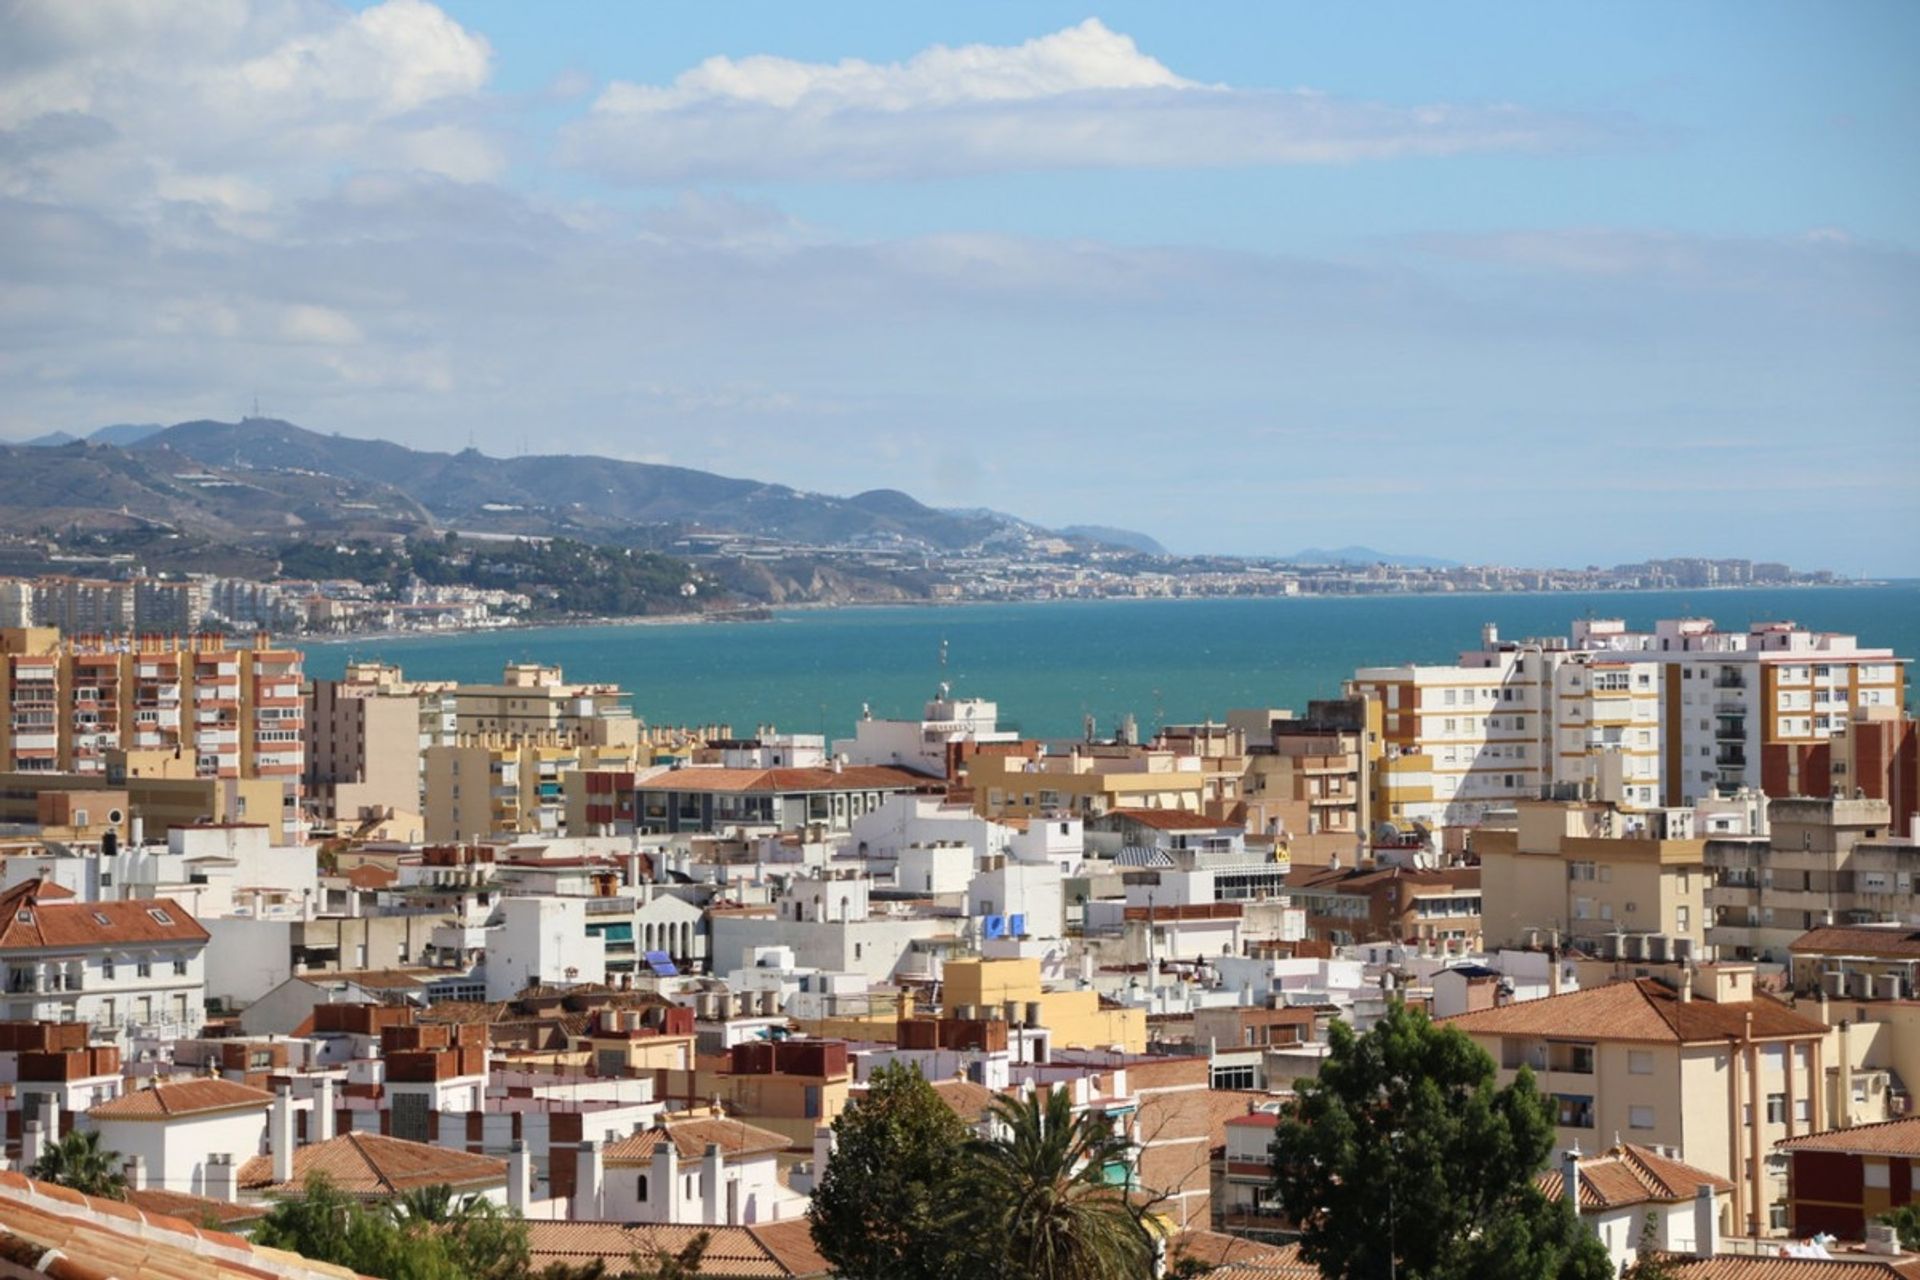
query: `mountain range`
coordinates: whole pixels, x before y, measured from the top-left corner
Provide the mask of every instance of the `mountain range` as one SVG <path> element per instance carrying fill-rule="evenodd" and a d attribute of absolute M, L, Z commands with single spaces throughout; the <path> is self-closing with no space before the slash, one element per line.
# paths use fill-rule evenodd
<path fill-rule="evenodd" d="M 950 551 L 1017 547 L 1051 531 L 1014 517 L 987 511 L 944 512 L 891 488 L 840 497 L 685 468 L 590 456 L 548 455 L 496 458 L 470 448 L 456 453 L 417 450 L 389 442 L 321 434 L 278 419 L 248 418 L 236 423 L 200 420 L 161 427 L 116 425 L 79 438 L 61 432 L 0 449 L 0 528 L 80 527 L 113 529 L 143 522 L 222 539 L 247 536 L 455 530 L 468 533 L 575 537 L 590 541 L 661 547 L 690 532 L 728 533 L 815 547 L 859 546 Z M 1081 542 L 1137 550 L 1159 544 L 1128 530 L 1090 529 L 1060 534 Z"/>

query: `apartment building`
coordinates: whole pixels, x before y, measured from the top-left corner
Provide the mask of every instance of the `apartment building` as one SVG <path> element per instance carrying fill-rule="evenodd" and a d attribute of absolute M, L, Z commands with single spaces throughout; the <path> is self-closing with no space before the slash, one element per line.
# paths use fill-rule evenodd
<path fill-rule="evenodd" d="M 1246 775 L 1241 797 L 1247 830 L 1281 839 L 1294 865 L 1324 866 L 1339 858 L 1353 859 L 1372 833 L 1372 758 L 1368 736 L 1378 733 L 1378 706 L 1365 698 L 1310 702 L 1306 716 L 1296 717 L 1290 712 L 1229 712 L 1228 724 L 1243 725 L 1259 715 L 1267 717 L 1265 725 L 1247 735 Z"/>
<path fill-rule="evenodd" d="M 953 777 L 968 754 L 982 744 L 1018 742 L 1018 733 L 998 728 L 998 704 L 979 698 L 956 698 L 944 681 L 925 705 L 919 720 L 877 718 L 864 706 L 853 738 L 834 740 L 832 753 L 855 765 L 900 767 L 933 777 Z"/>
<path fill-rule="evenodd" d="M 1788 623 L 1758 623 L 1744 632 L 1720 632 L 1709 619 L 1664 620 L 1650 632 L 1630 632 L 1618 618 L 1577 621 L 1570 636 L 1505 641 L 1488 625 L 1480 649 L 1464 652 L 1456 665 L 1362 668 L 1348 683 L 1348 692 L 1382 702 L 1381 758 L 1416 757 L 1431 793 L 1390 798 L 1377 786 L 1374 807 L 1383 816 L 1435 825 L 1473 825 L 1504 804 L 1562 784 L 1627 808 L 1682 807 L 1709 796 L 1762 787 L 1769 775 L 1783 775 L 1795 754 L 1840 735 L 1857 709 L 1903 706 L 1905 662 L 1888 650 L 1862 647 L 1854 636 L 1806 631 Z"/>
<path fill-rule="evenodd" d="M 1556 1109 L 1558 1149 L 1602 1150 L 1617 1135 L 1637 1145 L 1676 1150 L 1680 1159 L 1734 1184 L 1722 1232 L 1755 1235 L 1787 1229 L 1786 1180 L 1769 1157 L 1778 1141 L 1821 1129 L 1833 1110 L 1826 1067 L 1834 1057 L 1826 1024 L 1754 990 L 1751 964 L 1665 966 L 1660 974 L 1459 1015 L 1443 1020 L 1490 1053 L 1504 1084 L 1526 1066 Z"/>
<path fill-rule="evenodd" d="M 604 770 L 632 772 L 646 748 L 630 742 L 610 745 L 581 741 L 571 732 L 489 732 L 460 735 L 452 744 L 431 746 L 425 753 L 424 817 L 427 840 L 436 843 L 477 840 L 505 834 L 567 835 L 567 777 L 582 771 Z"/>
<path fill-rule="evenodd" d="M 300 797 L 305 755 L 301 652 L 270 645 L 263 636 L 250 645 L 215 635 L 110 639 L 95 636 L 63 639 L 49 628 L 0 631 L 0 773 L 68 773 L 105 778 L 116 752 L 166 754 L 188 764 L 192 776 L 225 780 L 257 779 L 278 782 L 283 795 L 280 815 L 254 814 L 254 820 L 281 822 L 289 834 L 301 829 Z"/>
<path fill-rule="evenodd" d="M 534 663 L 508 663 L 499 684 L 460 684 L 453 689 L 455 728 L 459 735 L 493 734 L 508 738 L 564 734 L 585 742 L 606 745 L 637 742 L 638 723 L 630 707 L 628 694 L 616 685 L 568 683 L 561 668 Z"/>
<path fill-rule="evenodd" d="M 344 680 L 315 680 L 308 684 L 305 703 L 308 737 L 305 771 L 306 801 L 315 820 L 329 824 L 350 822 L 367 811 L 421 812 L 424 765 L 426 698 L 351 678 Z"/>
<path fill-rule="evenodd" d="M 1793 942 L 1808 930 L 1829 925 L 1859 925 L 1915 919 L 1920 913 L 1920 847 L 1911 836 L 1894 831 L 1886 800 L 1797 798 L 1774 799 L 1769 806 L 1770 831 L 1757 837 L 1717 836 L 1709 840 L 1704 853 L 1714 880 L 1707 896 L 1711 919 L 1708 938 L 1724 957 L 1785 963 Z"/>
<path fill-rule="evenodd" d="M 1343 946 L 1385 941 L 1442 945 L 1462 953 L 1480 948 L 1483 906 L 1481 867 L 1422 869 L 1398 865 L 1357 867 L 1303 867 L 1288 874 L 1284 888 L 1290 902 L 1305 913 L 1305 933 L 1310 939 Z"/>
<path fill-rule="evenodd" d="M 634 819 L 641 834 L 708 833 L 741 828 L 771 833 L 815 828 L 835 834 L 849 833 L 858 819 L 881 808 L 892 796 L 915 793 L 931 786 L 928 776 L 893 766 L 838 765 L 813 768 L 735 768 L 699 766 L 656 772 L 635 782 Z"/>
<path fill-rule="evenodd" d="M 1752 795 L 1743 802 L 1726 801 L 1694 810 L 1635 812 L 1595 801 L 1520 801 L 1513 821 L 1500 827 L 1483 826 L 1474 832 L 1470 846 L 1482 865 L 1487 939 L 1490 945 L 1522 945 L 1548 936 L 1592 940 L 1615 935 L 1654 935 L 1682 945 L 1676 956 L 1703 956 L 1711 923 L 1707 832 L 1718 826 L 1722 835 L 1766 830 L 1766 798 Z"/>
<path fill-rule="evenodd" d="M 1199 812 L 1205 807 L 1209 779 L 1199 756 L 1124 744 L 1077 744 L 1065 753 L 1053 754 L 1037 746 L 1017 752 L 980 754 L 968 761 L 968 780 L 976 813 L 994 820 L 1066 814 L 1090 818 L 1118 809 L 1180 809 Z"/>
<path fill-rule="evenodd" d="M 128 1036 L 158 1034 L 171 1038 L 197 1035 L 204 1022 L 205 977 L 202 960 L 210 935 L 185 909 L 169 898 L 90 903 L 56 896 L 39 881 L 29 881 L 0 896 L 0 970 L 5 976 L 4 1006 L 8 1020 L 89 1023 L 102 1035 L 124 1042 Z"/>

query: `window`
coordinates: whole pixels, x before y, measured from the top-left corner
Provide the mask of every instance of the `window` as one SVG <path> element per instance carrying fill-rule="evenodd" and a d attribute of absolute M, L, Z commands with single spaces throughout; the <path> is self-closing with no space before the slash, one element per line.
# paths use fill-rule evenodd
<path fill-rule="evenodd" d="M 1256 1069 L 1251 1065 L 1216 1068 L 1213 1070 L 1211 1088 L 1216 1089 L 1239 1090 L 1251 1090 L 1256 1088 Z"/>
<path fill-rule="evenodd" d="M 1630 1074 L 1643 1075 L 1650 1075 L 1654 1073 L 1653 1055 L 1651 1051 L 1641 1050 L 1630 1050 L 1628 1056 L 1628 1068 Z"/>
<path fill-rule="evenodd" d="M 1589 1096 L 1567 1095 L 1554 1095 L 1557 1115 L 1557 1122 L 1560 1127 L 1590 1129 L 1594 1126 L 1594 1116 L 1593 1099 Z"/>
<path fill-rule="evenodd" d="M 107 957 L 102 960 L 101 971 L 104 980 L 113 980 L 116 975 L 116 965 L 113 958 Z"/>
<path fill-rule="evenodd" d="M 638 1201 L 644 1202 L 648 1199 L 649 1189 L 649 1180 L 647 1174 L 641 1174 L 637 1176 L 636 1193 Z"/>
<path fill-rule="evenodd" d="M 147 913 L 155 922 L 163 926 L 170 926 L 175 923 L 169 913 L 162 909 L 156 908 L 150 908 Z"/>
<path fill-rule="evenodd" d="M 175 959 L 172 963 L 173 972 L 175 976 L 186 976 L 188 971 L 188 962 L 184 959 Z"/>
<path fill-rule="evenodd" d="M 1690 928 L 1690 915 L 1689 906 L 1679 904 L 1676 908 L 1676 933 L 1686 934 Z"/>
<path fill-rule="evenodd" d="M 1885 1189 L 1890 1188 L 1890 1166 L 1885 1160 L 1873 1161 L 1864 1161 L 1862 1167 L 1864 1188 Z"/>
<path fill-rule="evenodd" d="M 1766 1104 L 1767 1110 L 1767 1122 L 1771 1124 L 1780 1124 L 1785 1123 L 1787 1116 L 1787 1102 L 1785 1093 L 1772 1093 L 1767 1096 Z"/>
<path fill-rule="evenodd" d="M 149 960 L 142 959 L 136 963 L 136 976 L 143 979 L 152 977 L 152 966 Z"/>

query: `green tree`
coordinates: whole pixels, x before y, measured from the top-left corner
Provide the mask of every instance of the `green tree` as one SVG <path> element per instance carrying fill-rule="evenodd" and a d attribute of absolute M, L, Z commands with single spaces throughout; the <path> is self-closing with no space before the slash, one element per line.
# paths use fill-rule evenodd
<path fill-rule="evenodd" d="M 1283 1209 L 1301 1228 L 1302 1255 L 1333 1280 L 1606 1280 L 1613 1272 L 1606 1250 L 1561 1199 L 1544 1197 L 1532 1181 L 1552 1153 L 1554 1126 L 1549 1104 L 1524 1068 L 1510 1086 L 1496 1087 L 1494 1062 L 1463 1034 L 1398 1003 L 1363 1037 L 1338 1020 L 1330 1028 L 1330 1050 L 1315 1081 L 1302 1081 L 1272 1143 L 1275 1191 Z"/>
<path fill-rule="evenodd" d="M 418 1188 L 387 1206 L 366 1206 L 338 1190 L 328 1179 L 317 1174 L 305 1183 L 301 1194 L 282 1197 L 253 1233 L 255 1241 L 386 1280 L 570 1280 L 604 1273 L 556 1265 L 536 1271 L 531 1260 L 526 1224 L 513 1213 L 476 1196 L 457 1196 L 445 1186 Z"/>
<path fill-rule="evenodd" d="M 98 1131 L 73 1129 L 45 1150 L 28 1172 L 32 1177 L 63 1186 L 84 1194 L 117 1200 L 124 1199 L 126 1187 L 119 1153 L 103 1148 Z"/>
<path fill-rule="evenodd" d="M 1659 1238 L 1660 1214 L 1656 1211 L 1648 1210 L 1637 1244 L 1635 1261 L 1623 1273 L 1622 1280 L 1676 1280 L 1674 1269 L 1662 1254 Z"/>
<path fill-rule="evenodd" d="M 1144 1280 L 1154 1274 L 1154 1239 L 1128 1200 L 1132 1148 L 1104 1116 L 1074 1111 L 1068 1090 L 1055 1088 L 1042 1101 L 1036 1092 L 1023 1101 L 1000 1097 L 990 1107 L 996 1136 L 970 1141 L 957 1189 L 961 1199 L 951 1223 L 957 1243 L 974 1254 L 963 1274 L 1011 1280 Z"/>
<path fill-rule="evenodd" d="M 965 1126 L 921 1074 L 917 1065 L 898 1063 L 873 1072 L 865 1095 L 834 1122 L 836 1147 L 813 1196 L 809 1213 L 815 1245 L 847 1280 L 929 1280 L 944 1273 L 940 1227 L 952 1177 L 966 1139 Z"/>

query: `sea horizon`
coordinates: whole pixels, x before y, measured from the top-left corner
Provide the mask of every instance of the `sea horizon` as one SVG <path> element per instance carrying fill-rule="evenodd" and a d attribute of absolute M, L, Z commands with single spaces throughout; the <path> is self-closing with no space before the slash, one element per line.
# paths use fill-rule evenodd
<path fill-rule="evenodd" d="M 1814 630 L 1843 632 L 1908 659 L 1920 648 L 1920 583 L 1585 592 L 1566 591 L 861 604 L 775 608 L 765 621 L 671 618 L 541 624 L 476 632 L 305 640 L 309 676 L 336 678 L 351 659 L 396 662 L 410 678 L 492 681 L 509 660 L 560 665 L 571 682 L 619 684 L 632 695 L 635 712 L 653 725 L 724 723 L 741 733 L 762 726 L 847 737 L 864 707 L 881 716 L 915 717 L 940 684 L 999 703 L 1004 723 L 1032 737 L 1078 737 L 1089 715 L 1103 735 L 1130 714 L 1142 729 L 1223 716 L 1229 708 L 1263 706 L 1304 712 L 1308 700 L 1339 697 L 1341 683 L 1359 666 L 1447 662 L 1478 644 L 1483 623 L 1495 623 L 1506 638 L 1564 634 L 1577 617 L 1621 617 L 1637 628 L 1662 617 L 1705 616 L 1727 630 L 1759 621 L 1792 621 Z"/>

